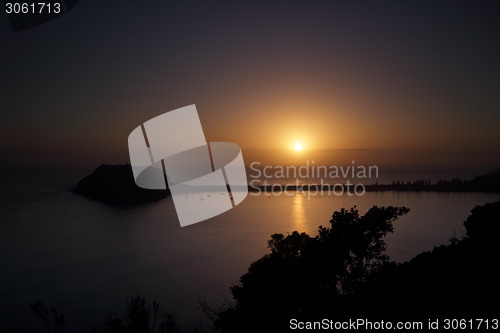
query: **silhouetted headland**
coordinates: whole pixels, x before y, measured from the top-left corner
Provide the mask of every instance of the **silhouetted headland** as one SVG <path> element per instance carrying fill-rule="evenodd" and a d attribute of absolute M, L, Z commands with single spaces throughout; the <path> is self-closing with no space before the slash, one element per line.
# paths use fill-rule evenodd
<path fill-rule="evenodd" d="M 102 165 L 95 169 L 93 173 L 81 179 L 76 187 L 72 191 L 77 194 L 84 196 L 90 199 L 95 200 L 114 205 L 121 206 L 142 204 L 159 200 L 165 198 L 170 194 L 170 190 L 151 190 L 140 188 L 135 183 L 131 167 L 129 164 L 122 164 L 120 165 Z"/>

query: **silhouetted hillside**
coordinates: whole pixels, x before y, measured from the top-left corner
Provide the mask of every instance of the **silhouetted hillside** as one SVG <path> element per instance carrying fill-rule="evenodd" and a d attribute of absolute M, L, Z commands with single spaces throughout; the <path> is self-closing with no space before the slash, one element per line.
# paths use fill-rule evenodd
<path fill-rule="evenodd" d="M 84 196 L 90 199 L 99 201 L 115 205 L 130 205 L 139 204 L 156 201 L 165 198 L 170 194 L 169 190 L 149 190 L 138 187 L 135 183 L 133 176 L 132 170 L 130 165 L 101 165 L 91 174 L 83 178 L 73 190 L 74 193 Z"/>
<path fill-rule="evenodd" d="M 449 245 L 436 246 L 432 251 L 421 253 L 408 262 L 401 264 L 391 263 L 382 268 L 371 280 L 369 286 L 358 294 L 359 299 L 363 299 L 366 306 L 365 311 L 376 308 L 383 312 L 390 313 L 400 316 L 421 316 L 443 317 L 447 315 L 457 318 L 461 316 L 470 318 L 497 317 L 500 312 L 500 305 L 498 301 L 500 294 L 500 288 L 498 281 L 500 274 L 500 268 L 497 263 L 498 253 L 498 237 L 500 230 L 500 202 L 475 207 L 464 223 L 466 230 L 466 236 L 460 240 L 452 238 Z"/>
<path fill-rule="evenodd" d="M 214 321 L 215 326 L 223 332 L 257 332 L 264 324 L 268 332 L 290 332 L 290 320 L 294 318 L 303 322 L 320 321 L 324 318 L 340 321 L 358 318 L 391 321 L 409 320 L 422 321 L 426 326 L 428 319 L 443 319 L 447 318 L 486 319 L 498 318 L 499 310 L 500 286 L 498 282 L 500 267 L 497 262 L 499 250 L 497 246 L 500 229 L 500 202 L 476 207 L 464 223 L 468 234 L 461 240 L 450 238 L 450 244 L 437 247 L 432 252 L 424 252 L 408 262 L 400 264 L 388 260 L 384 253 L 385 247 L 384 236 L 393 231 L 392 224 L 399 216 L 408 212 L 406 208 L 374 207 L 361 217 L 355 208 L 334 212 L 329 227 L 320 227 L 317 236 L 313 237 L 296 231 L 286 236 L 279 234 L 272 235 L 269 244 L 271 253 L 254 262 L 231 290 L 235 303 L 218 312 Z"/>

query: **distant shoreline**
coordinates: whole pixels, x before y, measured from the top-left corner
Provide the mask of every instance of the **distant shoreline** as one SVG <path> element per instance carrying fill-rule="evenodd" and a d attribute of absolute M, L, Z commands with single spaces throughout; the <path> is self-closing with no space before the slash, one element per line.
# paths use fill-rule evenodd
<path fill-rule="evenodd" d="M 367 192 L 385 192 L 389 191 L 398 192 L 471 192 L 500 193 L 500 168 L 485 175 L 476 177 L 471 180 L 463 180 L 456 178 L 450 180 L 440 180 L 434 184 L 429 180 L 419 180 L 412 182 L 405 182 L 395 181 L 391 184 L 374 184 L 368 185 L 346 182 L 332 185 L 328 184 L 281 184 L 237 186 L 230 189 L 234 191 L 246 189 L 251 193 L 264 193 L 293 192 L 297 193 L 328 192 L 337 195 L 354 193 L 358 195 Z M 73 190 L 73 193 L 81 195 L 90 199 L 113 205 L 126 206 L 148 203 L 160 200 L 170 195 L 169 189 L 163 190 L 152 190 L 140 188 L 136 185 L 130 164 L 123 165 L 101 165 L 89 175 L 81 179 Z M 210 191 L 227 191 L 227 186 L 209 186 Z M 193 187 L 193 192 L 203 191 L 203 186 Z"/>
<path fill-rule="evenodd" d="M 348 181 L 344 183 L 333 184 L 312 184 L 294 185 L 290 184 L 284 185 L 279 184 L 263 185 L 251 185 L 248 187 L 249 191 L 254 192 L 262 191 L 267 192 L 292 191 L 327 191 L 334 192 L 340 188 L 345 192 L 352 192 L 356 191 L 356 186 L 361 187 L 367 192 L 384 192 L 388 191 L 407 192 L 471 192 L 500 193 L 500 169 L 489 172 L 482 176 L 478 176 L 471 180 L 464 180 L 456 178 L 449 180 L 440 180 L 433 184 L 429 179 L 425 180 L 418 180 L 411 182 L 405 182 L 395 181 L 391 184 L 368 184 L 370 185 L 351 183 Z"/>
<path fill-rule="evenodd" d="M 495 189 L 468 187 L 461 187 L 441 185 L 436 184 L 424 185 L 402 184 L 398 185 L 384 184 L 373 184 L 369 185 L 364 185 L 365 191 L 368 192 L 390 192 L 388 191 L 397 192 L 475 192 L 496 193 L 500 193 L 500 188 Z M 303 184 L 305 185 L 284 185 L 277 184 L 273 185 L 258 185 L 248 186 L 248 192 L 296 192 L 305 191 L 303 192 L 316 191 L 326 192 L 328 191 L 333 192 L 338 189 L 334 188 L 338 185 Z M 350 186 L 351 190 L 356 184 L 351 184 Z M 345 184 L 340 184 L 345 188 L 346 188 Z"/>

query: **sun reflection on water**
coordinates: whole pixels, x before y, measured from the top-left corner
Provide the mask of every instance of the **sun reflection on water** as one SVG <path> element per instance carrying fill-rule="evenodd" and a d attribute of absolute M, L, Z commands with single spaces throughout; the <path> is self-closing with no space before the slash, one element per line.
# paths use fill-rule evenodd
<path fill-rule="evenodd" d="M 294 230 L 296 230 L 300 232 L 304 231 L 306 226 L 305 216 L 304 205 L 304 200 L 306 200 L 305 196 L 301 194 L 296 194 L 293 198 L 294 201 L 293 206 L 293 212 Z"/>

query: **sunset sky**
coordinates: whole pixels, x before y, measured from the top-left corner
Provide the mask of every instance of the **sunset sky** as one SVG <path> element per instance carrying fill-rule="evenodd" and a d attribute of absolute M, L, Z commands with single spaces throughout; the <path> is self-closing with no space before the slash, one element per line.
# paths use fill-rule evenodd
<path fill-rule="evenodd" d="M 197 3 L 150 1 L 100 1 L 82 0 L 74 9 L 56 20 L 22 32 L 12 33 L 6 15 L 0 15 L 0 103 L 2 130 L 0 146 L 3 164 L 91 165 L 125 162 L 128 158 L 127 137 L 135 127 L 158 114 L 195 103 L 208 141 L 232 141 L 247 150 L 285 150 L 291 155 L 312 150 L 357 149 L 427 152 L 428 162 L 435 156 L 450 156 L 468 163 L 474 155 L 475 163 L 498 167 L 500 163 L 500 1 L 494 1 L 417 1 L 336 1 L 235 2 L 208 1 Z M 302 152 L 293 150 L 298 141 L 302 146 Z"/>

